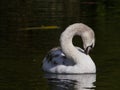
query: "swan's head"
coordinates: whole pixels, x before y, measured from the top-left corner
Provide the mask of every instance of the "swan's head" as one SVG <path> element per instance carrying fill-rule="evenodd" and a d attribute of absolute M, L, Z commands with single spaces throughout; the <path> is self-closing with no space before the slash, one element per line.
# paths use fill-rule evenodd
<path fill-rule="evenodd" d="M 90 30 L 90 31 L 83 33 L 82 37 L 84 50 L 86 54 L 89 54 L 90 50 L 94 48 L 95 44 L 95 39 L 94 32 Z"/>
<path fill-rule="evenodd" d="M 83 43 L 83 47 L 86 54 L 89 54 L 90 50 L 94 47 L 95 43 L 95 36 L 94 32 L 91 28 L 86 25 L 82 23 L 77 23 L 79 24 L 74 24 L 74 27 L 77 27 L 73 30 L 76 30 L 75 35 L 81 36 Z"/>
<path fill-rule="evenodd" d="M 90 43 L 86 43 L 83 45 L 85 53 L 88 54 L 89 54 L 90 50 L 94 48 L 95 43 L 94 40 Z"/>

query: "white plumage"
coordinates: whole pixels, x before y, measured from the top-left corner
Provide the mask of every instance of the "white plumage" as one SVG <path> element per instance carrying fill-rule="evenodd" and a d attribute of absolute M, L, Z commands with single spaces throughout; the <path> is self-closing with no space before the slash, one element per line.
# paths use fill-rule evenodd
<path fill-rule="evenodd" d="M 76 23 L 69 26 L 69 27 L 65 29 L 65 31 L 61 34 L 60 39 L 60 47 L 53 48 L 53 49 L 49 51 L 47 55 L 44 59 L 43 61 L 43 65 L 42 67 L 45 72 L 54 73 L 63 73 L 67 74 L 66 73 L 70 74 L 74 73 L 72 74 L 79 73 L 96 73 L 96 67 L 93 61 L 89 55 L 88 55 L 90 50 L 94 47 L 95 43 L 95 38 L 94 33 L 92 29 L 86 25 L 81 23 Z M 78 47 L 75 47 L 72 42 L 72 40 L 75 35 L 81 36 L 83 43 L 84 50 Z"/>

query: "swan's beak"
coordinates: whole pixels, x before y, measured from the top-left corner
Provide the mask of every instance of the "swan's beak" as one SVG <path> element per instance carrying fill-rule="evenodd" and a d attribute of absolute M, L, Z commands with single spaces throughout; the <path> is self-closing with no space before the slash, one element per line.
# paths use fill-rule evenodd
<path fill-rule="evenodd" d="M 85 53 L 88 55 L 91 49 L 92 49 L 89 45 L 85 50 Z"/>

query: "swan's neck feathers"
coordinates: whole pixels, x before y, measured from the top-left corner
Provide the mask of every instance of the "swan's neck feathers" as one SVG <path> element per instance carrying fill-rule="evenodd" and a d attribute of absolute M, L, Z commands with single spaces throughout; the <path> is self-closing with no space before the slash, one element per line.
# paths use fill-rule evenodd
<path fill-rule="evenodd" d="M 77 35 L 81 36 L 81 37 L 83 41 L 83 45 L 87 37 L 87 35 L 86 30 L 84 28 L 85 25 L 83 24 L 75 24 L 70 26 L 61 34 L 60 40 L 61 44 L 61 49 L 62 47 L 63 52 L 66 56 L 67 58 L 72 59 L 76 64 L 80 64 L 78 63 L 82 64 L 86 64 L 85 61 L 87 58 L 90 59 L 88 58 L 92 59 L 88 56 L 90 55 L 87 55 L 82 52 L 78 51 L 78 49 L 73 45 L 72 40 L 75 35 Z M 86 35 L 84 35 L 85 33 Z"/>

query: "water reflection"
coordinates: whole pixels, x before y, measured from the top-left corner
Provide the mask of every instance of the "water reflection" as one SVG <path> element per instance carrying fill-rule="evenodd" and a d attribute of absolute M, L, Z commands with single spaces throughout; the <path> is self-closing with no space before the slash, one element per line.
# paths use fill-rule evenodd
<path fill-rule="evenodd" d="M 45 77 L 46 78 L 48 79 L 48 84 L 50 85 L 51 89 L 52 90 L 95 90 L 95 87 L 94 82 L 96 82 L 96 74 L 88 74 L 74 75 L 64 75 L 50 74 L 46 74 Z"/>

